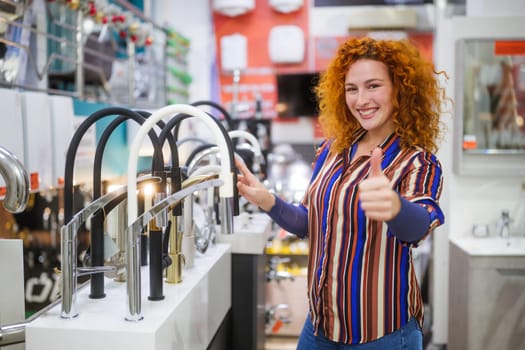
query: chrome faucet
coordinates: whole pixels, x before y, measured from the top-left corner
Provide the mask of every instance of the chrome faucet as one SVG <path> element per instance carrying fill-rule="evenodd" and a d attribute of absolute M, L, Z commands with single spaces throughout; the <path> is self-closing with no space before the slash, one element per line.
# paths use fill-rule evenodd
<path fill-rule="evenodd" d="M 498 222 L 499 236 L 503 238 L 510 238 L 510 225 L 513 221 L 513 220 L 510 216 L 509 210 L 502 210 L 501 215 L 501 216 Z"/>
<path fill-rule="evenodd" d="M 78 314 L 76 306 L 77 277 L 83 275 L 104 272 L 108 272 L 116 270 L 116 266 L 105 266 L 77 267 L 77 233 L 81 226 L 89 218 L 98 211 L 103 209 L 111 203 L 126 199 L 127 191 L 126 185 L 102 196 L 90 203 L 85 207 L 74 215 L 72 219 L 65 225 L 61 228 L 61 303 L 61 317 L 67 319 L 75 318 Z M 143 177 L 137 180 L 140 184 L 147 181 L 157 181 L 156 177 Z"/>
<path fill-rule="evenodd" d="M 28 201 L 30 190 L 29 179 L 26 170 L 16 156 L 6 149 L 1 147 L 0 148 L 0 171 L 5 181 L 7 189 L 3 205 L 8 212 L 17 213 L 22 212 L 25 208 Z"/>
<path fill-rule="evenodd" d="M 127 275 L 128 313 L 125 318 L 127 321 L 139 321 L 143 319 L 141 312 L 141 284 L 140 261 L 139 257 L 140 251 L 140 241 L 139 236 L 144 226 L 146 225 L 159 214 L 179 204 L 183 199 L 197 191 L 212 187 L 219 187 L 223 185 L 223 181 L 219 179 L 210 179 L 202 178 L 202 182 L 187 187 L 170 195 L 161 201 L 152 206 L 149 210 L 145 212 L 129 225 L 126 231 L 126 251 Z"/>
<path fill-rule="evenodd" d="M 67 223 L 72 219 L 74 212 L 74 168 L 76 156 L 81 142 L 84 136 L 91 127 L 98 121 L 111 116 L 118 116 L 105 128 L 97 145 L 94 162 L 93 173 L 93 200 L 99 199 L 101 192 L 101 175 L 103 152 L 111 134 L 116 127 L 126 120 L 132 120 L 139 124 L 143 124 L 149 113 L 136 111 L 121 107 L 109 107 L 96 111 L 89 116 L 77 127 L 68 147 L 66 155 L 64 178 L 64 206 L 63 222 Z M 101 265 L 104 263 L 103 259 L 104 245 L 103 222 L 98 220 L 94 217 L 95 220 L 91 222 L 90 239 L 90 258 L 93 265 Z M 102 274 L 95 274 L 90 279 L 91 291 L 90 298 L 101 298 L 105 296 L 104 291 L 104 282 Z M 154 131 L 148 134 L 155 149 L 163 150 Z M 154 163 L 162 167 L 164 163 L 161 152 L 157 152 L 158 158 L 154 155 Z M 170 145 L 175 147 L 175 142 L 169 137 Z M 161 120 L 157 125 L 162 128 Z"/>

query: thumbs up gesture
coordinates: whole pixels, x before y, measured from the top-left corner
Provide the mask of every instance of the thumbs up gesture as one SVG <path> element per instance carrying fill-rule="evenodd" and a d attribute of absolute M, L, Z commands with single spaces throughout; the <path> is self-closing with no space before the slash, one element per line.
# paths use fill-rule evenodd
<path fill-rule="evenodd" d="M 370 173 L 367 179 L 366 179 L 359 184 L 359 199 L 361 202 L 361 207 L 364 211 L 366 216 L 373 220 L 388 221 L 395 217 L 399 213 L 401 206 L 399 195 L 392 189 L 389 179 L 385 176 L 381 167 L 382 151 L 379 147 L 374 149 L 370 158 Z"/>

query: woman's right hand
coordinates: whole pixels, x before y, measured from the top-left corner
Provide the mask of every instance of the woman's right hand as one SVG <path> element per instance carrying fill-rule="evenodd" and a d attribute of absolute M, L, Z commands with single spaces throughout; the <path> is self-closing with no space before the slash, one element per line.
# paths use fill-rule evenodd
<path fill-rule="evenodd" d="M 245 164 L 243 160 L 238 157 L 235 157 L 235 163 L 240 172 L 238 176 L 237 188 L 240 194 L 251 203 L 268 212 L 275 204 L 275 197 L 258 179 L 254 174 L 252 174 Z"/>

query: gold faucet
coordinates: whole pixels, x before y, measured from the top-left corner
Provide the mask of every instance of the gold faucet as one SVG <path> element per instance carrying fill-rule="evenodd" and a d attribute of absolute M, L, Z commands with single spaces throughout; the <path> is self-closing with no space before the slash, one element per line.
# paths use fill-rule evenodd
<path fill-rule="evenodd" d="M 182 282 L 182 269 L 185 262 L 185 258 L 182 252 L 182 233 L 178 226 L 178 221 L 175 215 L 170 214 L 170 219 L 171 223 L 169 235 L 169 256 L 172 262 L 172 264 L 167 268 L 166 277 L 166 283 L 178 283 Z"/>

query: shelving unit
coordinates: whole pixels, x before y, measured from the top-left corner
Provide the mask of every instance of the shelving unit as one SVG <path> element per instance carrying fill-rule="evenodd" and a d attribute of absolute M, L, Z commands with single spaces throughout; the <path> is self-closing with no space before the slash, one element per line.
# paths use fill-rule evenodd
<path fill-rule="evenodd" d="M 280 229 L 273 239 L 267 243 L 266 250 L 267 281 L 266 288 L 266 302 L 267 322 L 265 331 L 267 336 L 290 337 L 295 337 L 299 335 L 303 326 L 308 309 L 307 292 L 307 276 L 308 246 L 306 241 L 292 236 Z"/>
<path fill-rule="evenodd" d="M 24 90 L 41 91 L 51 94 L 71 96 L 82 100 L 144 108 L 159 108 L 170 102 L 187 102 L 188 88 L 192 78 L 188 75 L 186 56 L 190 47 L 190 41 L 174 29 L 161 26 L 145 16 L 139 10 L 123 0 L 109 1 L 94 1 L 82 0 L 76 1 L 14 2 L 7 0 L 0 0 L 3 6 L 0 15 L 0 86 Z"/>

